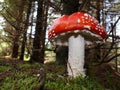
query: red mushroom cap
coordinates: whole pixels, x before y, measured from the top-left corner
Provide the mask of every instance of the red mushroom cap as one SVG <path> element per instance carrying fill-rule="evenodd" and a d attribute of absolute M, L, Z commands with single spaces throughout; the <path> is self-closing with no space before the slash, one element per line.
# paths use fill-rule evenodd
<path fill-rule="evenodd" d="M 61 34 L 62 34 L 74 31 L 81 31 L 79 32 L 83 31 L 86 31 L 91 32 L 97 35 L 97 36 L 102 38 L 103 40 L 106 36 L 106 32 L 105 30 L 99 23 L 95 18 L 86 13 L 80 12 L 76 12 L 69 16 L 67 15 L 65 15 L 57 19 L 53 25 L 50 29 L 48 33 L 48 38 L 50 41 L 55 38 Z"/>

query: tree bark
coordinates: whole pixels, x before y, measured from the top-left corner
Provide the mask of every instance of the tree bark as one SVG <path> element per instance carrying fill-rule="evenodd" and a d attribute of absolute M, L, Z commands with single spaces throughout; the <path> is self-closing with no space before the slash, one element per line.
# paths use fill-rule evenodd
<path fill-rule="evenodd" d="M 44 34 L 43 27 L 43 0 L 38 0 L 38 4 L 37 15 L 37 19 L 36 23 L 35 34 L 33 42 L 33 48 L 31 57 L 30 61 L 33 62 L 33 61 L 41 63 L 44 63 L 44 49 L 43 51 L 44 47 L 43 42 L 44 42 L 44 38 L 45 38 L 43 34 Z"/>
<path fill-rule="evenodd" d="M 79 0 L 62 0 L 63 6 L 62 14 L 64 14 L 68 15 L 78 11 L 79 4 Z"/>
<path fill-rule="evenodd" d="M 23 38 L 21 48 L 20 60 L 24 60 L 25 47 L 26 42 L 27 38 L 26 36 L 27 32 L 26 31 L 23 35 Z"/>
<path fill-rule="evenodd" d="M 19 43 L 18 40 L 19 42 L 19 36 L 16 35 L 13 41 L 12 54 L 12 58 L 17 58 L 18 56 Z"/>
<path fill-rule="evenodd" d="M 16 29 L 15 37 L 13 43 L 12 57 L 13 58 L 17 58 L 18 57 L 19 45 L 19 38 L 21 34 L 22 29 L 22 25 L 21 27 L 23 18 L 24 4 L 24 0 L 22 0 L 19 5 L 20 5 L 18 12 L 18 15 L 17 20 L 19 20 L 15 22 L 18 23 L 16 25 L 19 30 Z"/>
<path fill-rule="evenodd" d="M 27 30 L 28 26 L 30 13 L 31 11 L 32 1 L 30 0 L 28 6 L 27 14 L 26 19 L 24 26 L 24 31 L 23 29 L 24 34 L 23 32 L 23 37 L 21 49 L 20 60 L 24 60 L 25 47 L 27 38 L 26 33 L 27 35 Z"/>

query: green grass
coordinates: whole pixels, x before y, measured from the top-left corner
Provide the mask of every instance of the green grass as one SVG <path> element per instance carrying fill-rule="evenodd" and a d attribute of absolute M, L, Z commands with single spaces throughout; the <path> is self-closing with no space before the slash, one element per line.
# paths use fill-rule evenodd
<path fill-rule="evenodd" d="M 33 90 L 40 85 L 39 78 L 38 76 L 34 76 L 33 74 L 35 70 L 38 70 L 39 72 L 39 64 L 37 63 L 33 64 L 25 63 L 16 63 L 15 67 L 14 65 L 12 66 L 13 65 L 8 66 L 10 65 L 5 66 L 4 64 L 4 66 L 0 66 L 0 72 L 2 76 L 6 76 L 4 77 L 0 80 L 0 90 Z M 4 72 L 8 71 L 10 72 L 6 73 Z M 5 74 L 2 74 L 3 73 Z"/>
<path fill-rule="evenodd" d="M 9 66 L 0 66 L 0 72 L 7 71 L 8 71 L 12 68 Z"/>
<path fill-rule="evenodd" d="M 25 72 L 19 72 L 19 73 L 6 77 L 1 85 L 0 90 L 18 90 L 16 89 L 21 90 L 33 90 L 34 86 L 35 88 L 36 86 L 39 82 L 37 77 L 27 76 L 27 73 Z"/>
<path fill-rule="evenodd" d="M 52 61 L 52 63 L 49 62 L 45 64 L 47 71 L 45 84 L 45 88 L 53 90 L 105 90 L 96 80 L 95 78 L 91 77 L 86 77 L 84 78 L 80 76 L 75 79 L 72 79 L 66 76 L 65 74 L 66 70 L 66 66 L 62 65 L 55 66 L 55 65 Z"/>
<path fill-rule="evenodd" d="M 37 63 L 31 64 L 24 62 L 26 63 L 19 63 L 19 62 L 13 65 L 12 64 L 8 65 L 10 62 L 6 65 L 0 66 L 0 73 L 1 75 L 3 71 L 4 74 L 1 76 L 5 76 L 3 79 L 2 80 L 0 76 L 0 90 L 38 90 L 34 88 L 38 87 L 40 84 L 39 78 L 40 77 L 36 76 L 38 71 L 39 71 L 40 64 Z M 86 77 L 84 78 L 80 76 L 74 79 L 66 76 L 65 73 L 66 70 L 64 65 L 59 65 L 57 66 L 52 62 L 53 63 L 47 62 L 44 66 L 46 70 L 47 73 L 46 74 L 45 89 L 52 90 L 106 90 L 108 89 L 103 89 L 105 88 L 101 86 L 94 77 Z M 113 84 L 111 77 L 111 75 L 108 71 L 107 77 L 105 77 L 108 81 L 107 80 L 108 84 L 112 86 L 115 82 Z M 8 72 L 6 76 L 5 73 L 7 70 Z M 117 90 L 116 88 L 112 90 Z"/>
<path fill-rule="evenodd" d="M 89 78 L 89 77 L 84 78 L 80 76 L 75 79 L 64 78 L 60 78 L 60 77 L 55 79 L 55 76 L 54 75 L 50 75 L 49 77 L 49 74 L 47 78 L 48 78 L 46 81 L 45 88 L 50 88 L 54 90 L 106 90 L 96 82 L 93 78 Z M 50 78 L 51 76 L 51 80 Z"/>

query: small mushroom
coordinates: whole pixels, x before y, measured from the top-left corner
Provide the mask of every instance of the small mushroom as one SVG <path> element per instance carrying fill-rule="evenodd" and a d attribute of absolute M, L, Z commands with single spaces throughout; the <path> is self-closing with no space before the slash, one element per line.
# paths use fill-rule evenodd
<path fill-rule="evenodd" d="M 80 74 L 84 76 L 85 76 L 84 62 L 85 52 L 85 42 L 88 41 L 92 42 L 95 41 L 104 41 L 102 40 L 106 38 L 106 32 L 105 30 L 99 23 L 95 18 L 86 13 L 81 12 L 77 12 L 67 16 L 69 15 L 65 15 L 59 18 L 55 21 L 53 25 L 50 29 L 48 33 L 48 38 L 51 42 L 52 43 L 56 45 L 67 45 L 68 47 L 68 64 L 67 62 L 68 75 L 75 77 L 79 75 Z"/>

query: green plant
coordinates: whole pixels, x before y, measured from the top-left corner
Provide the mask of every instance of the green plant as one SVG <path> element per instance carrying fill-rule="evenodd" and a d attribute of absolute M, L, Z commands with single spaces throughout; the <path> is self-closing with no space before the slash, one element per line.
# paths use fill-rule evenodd
<path fill-rule="evenodd" d="M 7 71 L 8 71 L 12 68 L 9 66 L 0 66 L 0 72 Z"/>
<path fill-rule="evenodd" d="M 9 75 L 5 75 L 0 82 L 0 90 L 34 90 L 37 86 L 38 88 L 40 84 L 39 77 L 34 75 L 34 71 L 37 70 L 39 71 L 39 66 L 41 66 L 37 63 L 33 64 L 25 63 L 17 63 L 17 65 L 13 65 L 13 64 L 9 66 L 0 66 L 1 67 L 0 70 L 1 72 L 8 71 L 8 69 L 10 74 Z M 3 73 L 5 74 L 7 73 Z"/>
<path fill-rule="evenodd" d="M 21 75 L 19 76 L 19 75 L 15 75 L 19 77 L 12 77 L 12 76 L 7 77 L 3 82 L 5 82 L 1 84 L 0 90 L 17 90 L 18 89 L 18 90 L 33 90 L 37 86 L 37 84 L 39 84 L 38 78 L 37 77 L 25 77 L 25 78 L 23 78 L 24 75 Z M 22 77 L 21 77 L 22 76 Z"/>
<path fill-rule="evenodd" d="M 103 87 L 98 84 L 98 82 L 97 82 L 92 78 L 88 77 L 84 78 L 80 76 L 74 79 L 65 78 L 61 78 L 56 76 L 55 78 L 55 76 L 50 74 L 50 76 L 48 76 L 48 77 L 45 84 L 45 88 L 50 88 L 56 90 L 105 90 Z M 52 78 L 54 79 L 51 79 Z"/>

